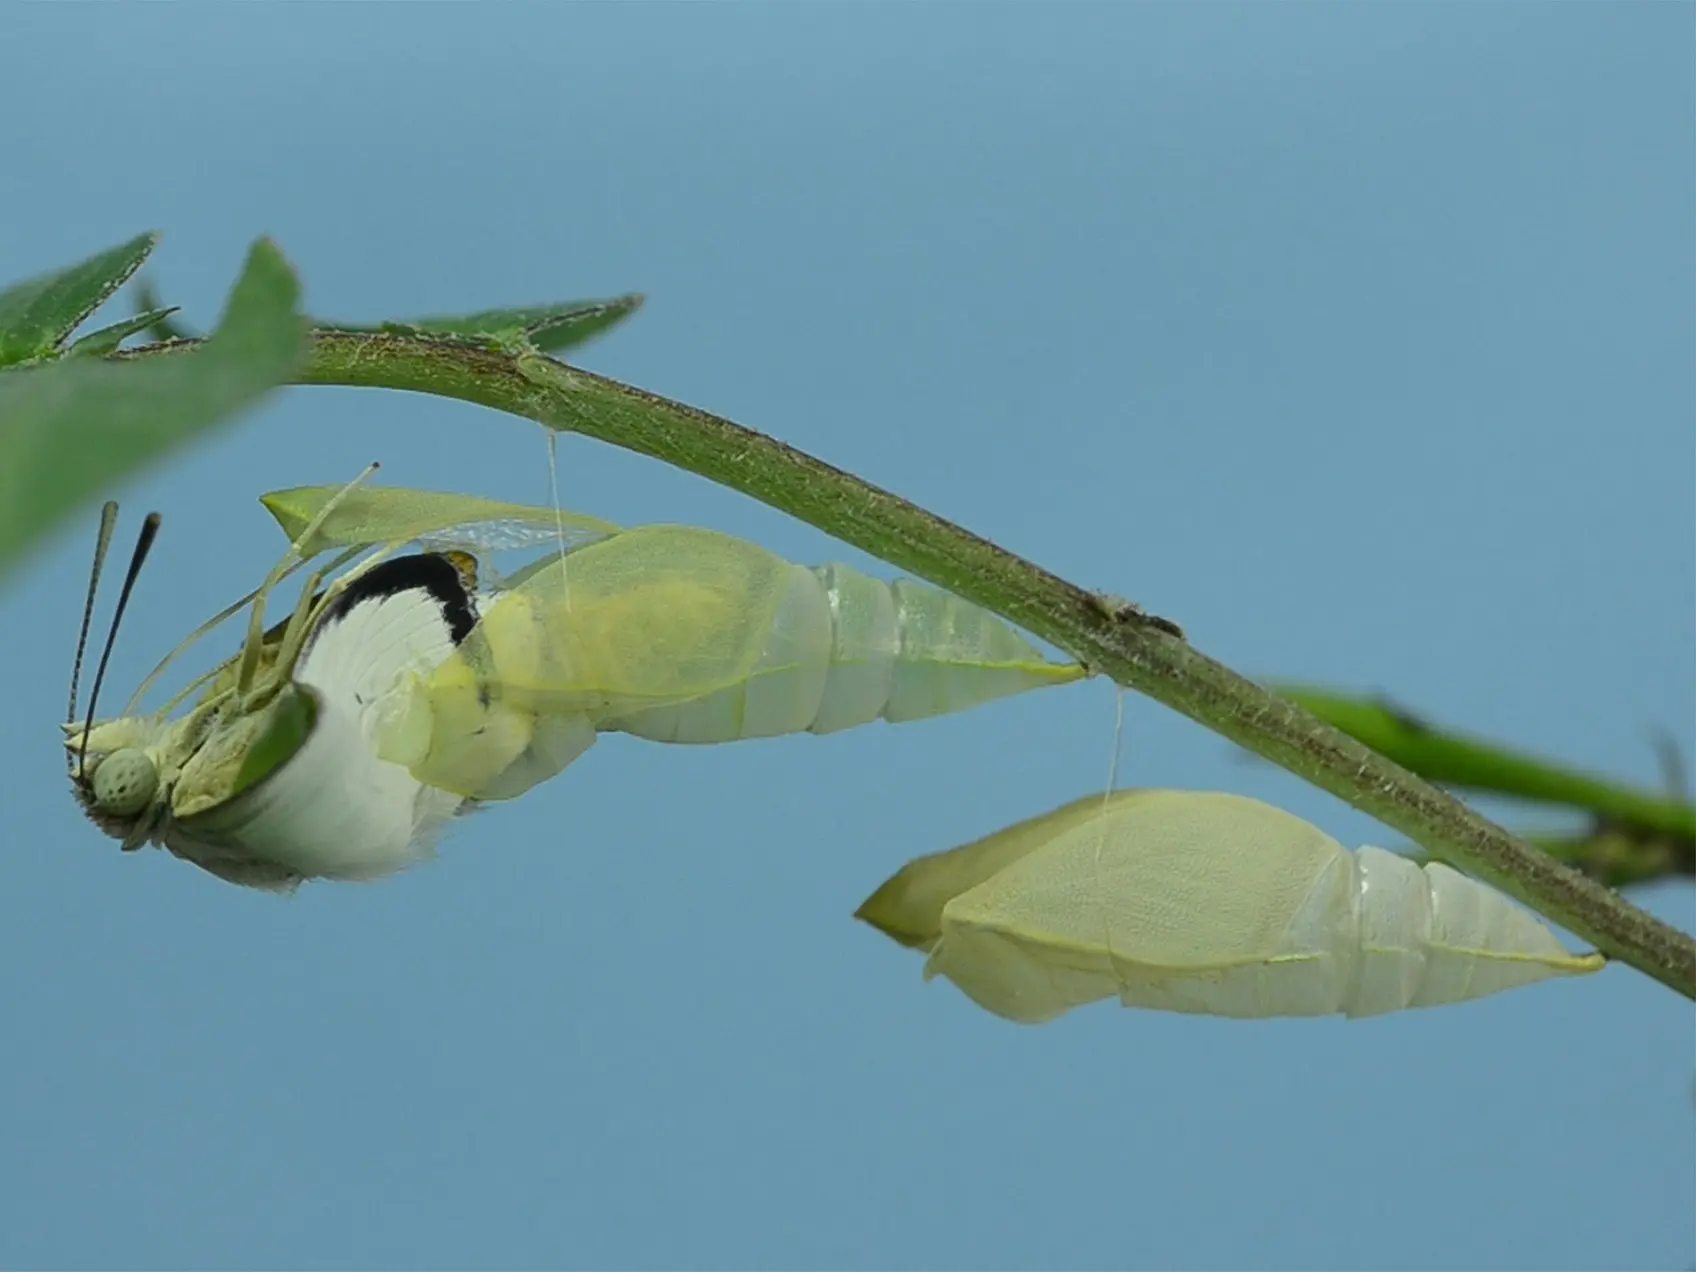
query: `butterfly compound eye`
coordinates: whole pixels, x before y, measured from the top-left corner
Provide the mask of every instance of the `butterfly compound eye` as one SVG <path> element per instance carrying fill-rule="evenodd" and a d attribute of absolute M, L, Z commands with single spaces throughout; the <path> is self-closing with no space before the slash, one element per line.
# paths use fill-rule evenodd
<path fill-rule="evenodd" d="M 118 817 L 131 817 L 142 811 L 153 797 L 158 783 L 157 769 L 152 759 L 142 750 L 130 748 L 117 750 L 103 759 L 93 773 L 91 780 L 94 801 L 99 811 Z"/>

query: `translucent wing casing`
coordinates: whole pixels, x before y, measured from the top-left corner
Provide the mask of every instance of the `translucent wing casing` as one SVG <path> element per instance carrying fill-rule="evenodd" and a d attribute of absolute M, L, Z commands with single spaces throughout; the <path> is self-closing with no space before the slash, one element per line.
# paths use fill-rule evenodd
<path fill-rule="evenodd" d="M 1129 791 L 1087 798 L 958 849 L 912 861 L 862 905 L 858 916 L 900 941 L 930 951 L 925 974 L 946 976 L 983 1007 L 1018 1022 L 1039 1023 L 1080 1004 L 1116 996 L 1124 1005 L 1239 1018 L 1343 1014 L 1353 1017 L 1462 1001 L 1552 977 L 1592 972 L 1604 964 L 1600 955 L 1573 956 L 1541 921 L 1500 893 L 1441 864 L 1424 866 L 1370 846 L 1352 854 L 1307 822 L 1258 801 L 1221 793 Z"/>
<path fill-rule="evenodd" d="M 628 530 L 546 563 L 486 603 L 473 634 L 423 687 L 418 711 L 387 754 L 410 764 L 422 780 L 484 799 L 513 794 L 557 770 L 602 731 L 621 731 L 664 742 L 712 743 L 806 731 L 826 733 L 881 719 L 901 721 L 961 710 L 1014 693 L 1082 678 L 1081 666 L 1052 663 L 1000 619 L 950 594 L 906 579 L 889 585 L 837 564 L 813 569 L 790 564 L 752 543 L 696 527 L 648 526 Z"/>
<path fill-rule="evenodd" d="M 536 546 L 563 540 L 568 547 L 604 538 L 620 531 L 614 524 L 573 512 L 489 500 L 473 496 L 389 487 L 361 486 L 350 491 L 344 486 L 314 486 L 285 489 L 262 496 L 261 501 L 291 540 L 297 539 L 332 498 L 339 502 L 301 550 L 306 557 L 331 549 L 430 541 L 495 550 Z"/>

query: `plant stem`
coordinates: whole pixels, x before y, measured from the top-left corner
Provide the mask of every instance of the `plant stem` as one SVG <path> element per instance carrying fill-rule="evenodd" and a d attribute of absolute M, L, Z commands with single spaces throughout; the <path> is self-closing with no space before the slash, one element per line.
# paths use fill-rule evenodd
<path fill-rule="evenodd" d="M 1440 859 L 1494 885 L 1616 958 L 1696 1000 L 1696 941 L 1495 825 L 1455 799 L 1302 709 L 1197 652 L 1166 623 L 1084 590 L 925 510 L 776 440 L 702 411 L 526 351 L 403 335 L 318 331 L 299 383 L 406 389 L 470 401 L 646 454 L 738 490 L 984 607 L 1068 652 L 1092 670 L 1152 697 L 1404 833 Z"/>

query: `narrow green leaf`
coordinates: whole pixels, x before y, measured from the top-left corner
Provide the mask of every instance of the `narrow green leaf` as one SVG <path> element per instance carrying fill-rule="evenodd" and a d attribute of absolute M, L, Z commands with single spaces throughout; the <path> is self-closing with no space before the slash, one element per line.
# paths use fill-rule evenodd
<path fill-rule="evenodd" d="M 491 309 L 463 315 L 434 316 L 391 321 L 371 326 L 324 322 L 319 326 L 336 331 L 451 336 L 504 348 L 516 348 L 527 344 L 535 350 L 554 352 L 576 347 L 611 328 L 642 306 L 644 296 L 634 293 L 610 299 L 570 301 L 555 305 Z"/>
<path fill-rule="evenodd" d="M 1696 840 L 1663 833 L 1601 827 L 1591 834 L 1560 836 L 1526 836 L 1530 841 L 1556 859 L 1564 861 L 1609 887 L 1621 888 L 1673 877 L 1696 878 Z"/>
<path fill-rule="evenodd" d="M 89 356 L 102 357 L 117 350 L 125 339 L 153 328 L 177 311 L 177 307 L 151 309 L 124 320 L 99 329 L 75 341 L 66 352 L 66 356 Z"/>
<path fill-rule="evenodd" d="M 171 319 L 170 315 L 178 312 L 178 307 L 163 307 L 158 292 L 150 279 L 145 276 L 137 279 L 132 295 L 137 313 L 157 313 L 161 314 L 147 328 L 154 340 L 161 342 L 202 338 L 201 334 Z"/>
<path fill-rule="evenodd" d="M 65 269 L 24 281 L 0 292 L 0 367 L 40 359 L 54 352 L 77 327 L 134 274 L 158 243 L 159 234 L 151 231 Z"/>
<path fill-rule="evenodd" d="M 237 415 L 291 376 L 307 355 L 306 325 L 297 313 L 298 283 L 275 245 L 262 239 L 255 244 L 229 299 L 219 327 L 203 346 L 166 355 L 110 361 L 85 357 L 0 372 L 0 575 L 16 564 L 23 554 L 82 504 L 109 491 L 113 485 L 194 436 Z"/>
<path fill-rule="evenodd" d="M 576 307 L 550 317 L 540 316 L 525 326 L 526 335 L 537 349 L 551 354 L 579 346 L 598 336 L 635 312 L 645 301 L 639 292 L 627 295 L 602 301 L 582 302 Z"/>
<path fill-rule="evenodd" d="M 320 695 L 315 688 L 290 684 L 273 702 L 266 725 L 246 752 L 231 789 L 231 797 L 241 794 L 265 779 L 297 754 L 315 730 L 320 706 Z"/>
<path fill-rule="evenodd" d="M 1489 742 L 1442 729 L 1379 701 L 1309 687 L 1273 684 L 1274 691 L 1428 781 L 1579 809 L 1624 824 L 1687 838 L 1696 837 L 1696 808 L 1686 802 L 1659 796 Z"/>

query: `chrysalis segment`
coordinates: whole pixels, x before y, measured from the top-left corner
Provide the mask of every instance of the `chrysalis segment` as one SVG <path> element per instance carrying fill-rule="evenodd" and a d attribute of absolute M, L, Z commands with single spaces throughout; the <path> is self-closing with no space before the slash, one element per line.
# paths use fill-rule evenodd
<path fill-rule="evenodd" d="M 912 579 L 899 579 L 888 586 L 893 595 L 899 644 L 889 700 L 878 714 L 893 723 L 966 710 L 983 703 L 1048 685 L 1080 679 L 1084 673 L 1076 664 L 1057 665 L 1047 662 L 1038 650 L 997 616 L 950 593 Z"/>
<path fill-rule="evenodd" d="M 1531 913 L 1496 890 L 1483 886 L 1439 862 L 1418 867 L 1429 885 L 1433 922 L 1424 981 L 1410 1005 L 1419 1006 L 1487 995 L 1545 978 L 1550 967 L 1565 970 L 1575 961 L 1548 928 Z M 1403 867 L 1414 868 L 1413 863 L 1397 858 Z"/>
<path fill-rule="evenodd" d="M 832 626 L 828 602 L 810 570 L 780 562 L 770 578 L 771 602 L 764 632 L 748 631 L 750 646 L 757 642 L 746 671 L 737 681 L 696 699 L 607 720 L 602 726 L 660 742 L 705 744 L 783 735 L 807 730 L 816 718 L 824 700 L 831 669 Z M 762 579 L 760 594 L 750 597 L 750 607 L 761 607 L 766 580 Z"/>
<path fill-rule="evenodd" d="M 1133 791 L 1079 801 L 951 852 L 913 861 L 867 900 L 858 915 L 903 943 L 930 951 L 925 974 L 945 976 L 981 1005 L 1010 1019 L 1035 1024 L 1086 1002 L 1116 996 L 1127 1006 L 1241 1018 L 1343 1014 L 1353 1017 L 1471 999 L 1546 978 L 1597 970 L 1601 956 L 1572 956 L 1537 918 L 1488 887 L 1438 864 L 1426 868 L 1372 847 L 1351 854 L 1310 824 L 1257 801 L 1216 793 Z"/>
<path fill-rule="evenodd" d="M 1360 968 L 1345 1010 L 1352 1016 L 1372 1015 L 1413 1005 L 1422 985 L 1430 980 L 1427 953 L 1432 937 L 1432 891 L 1419 867 L 1405 858 L 1366 845 L 1352 854 L 1360 903 Z"/>
<path fill-rule="evenodd" d="M 528 577 L 521 586 L 497 598 L 484 625 L 498 674 L 489 692 L 539 713 L 585 711 L 602 727 L 653 708 L 680 703 L 702 704 L 711 694 L 742 687 L 758 669 L 775 627 L 779 645 L 789 635 L 795 617 L 786 610 L 793 568 L 757 546 L 705 530 L 677 527 L 640 527 L 575 552 Z M 521 642 L 531 652 L 522 665 L 512 663 L 507 652 Z"/>
<path fill-rule="evenodd" d="M 839 564 L 828 564 L 812 570 L 828 602 L 830 630 L 829 672 L 818 707 L 809 726 L 814 733 L 827 734 L 854 727 L 876 718 L 890 700 L 900 643 L 894 594 L 889 585 Z"/>

